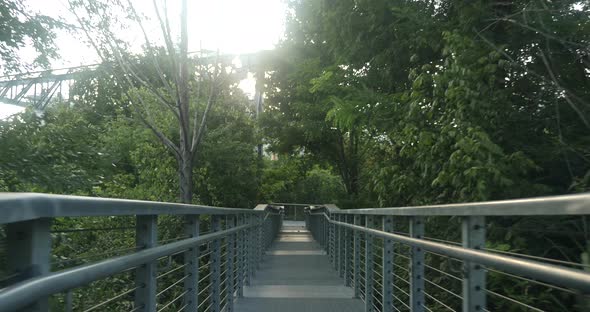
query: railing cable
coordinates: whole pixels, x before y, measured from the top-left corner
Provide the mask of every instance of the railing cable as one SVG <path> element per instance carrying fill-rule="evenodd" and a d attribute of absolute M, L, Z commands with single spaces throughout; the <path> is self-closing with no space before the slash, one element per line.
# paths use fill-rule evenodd
<path fill-rule="evenodd" d="M 188 290 L 186 290 L 183 292 L 178 296 L 173 299 L 165 305 L 156 311 L 159 312 L 163 311 L 179 300 L 183 298 L 186 293 L 188 293 Z"/>
<path fill-rule="evenodd" d="M 520 305 L 534 311 L 539 312 L 545 312 L 545 311 L 535 307 L 529 305 L 525 303 L 521 302 L 517 300 L 503 295 L 496 292 L 490 290 L 486 290 L 486 292 L 494 296 L 507 300 Z"/>
<path fill-rule="evenodd" d="M 156 297 L 158 297 L 162 295 L 164 293 L 173 288 L 177 285 L 185 280 L 186 280 L 186 278 L 190 277 L 190 275 L 186 275 L 184 276 L 172 284 L 167 287 L 156 294 Z"/>
<path fill-rule="evenodd" d="M 84 312 L 88 312 L 93 311 L 99 308 L 127 295 L 133 292 L 139 288 L 140 287 L 135 287 L 133 288 L 114 296 L 114 297 L 111 298 L 93 306 L 85 310 L 84 311 Z"/>

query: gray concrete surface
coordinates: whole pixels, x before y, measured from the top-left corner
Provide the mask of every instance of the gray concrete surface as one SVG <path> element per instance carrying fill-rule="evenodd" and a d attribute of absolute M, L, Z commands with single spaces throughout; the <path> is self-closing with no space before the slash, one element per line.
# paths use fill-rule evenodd
<path fill-rule="evenodd" d="M 354 299 L 352 288 L 343 286 L 343 282 L 332 267 L 326 254 L 314 240 L 309 232 L 305 230 L 303 222 L 285 221 L 279 235 L 264 257 L 259 269 L 256 273 L 250 286 L 244 287 L 244 298 L 238 298 L 235 303 L 235 312 L 264 312 L 269 311 L 292 312 L 311 312 L 315 311 L 328 312 L 359 312 L 364 310 L 364 303 L 359 299 Z"/>

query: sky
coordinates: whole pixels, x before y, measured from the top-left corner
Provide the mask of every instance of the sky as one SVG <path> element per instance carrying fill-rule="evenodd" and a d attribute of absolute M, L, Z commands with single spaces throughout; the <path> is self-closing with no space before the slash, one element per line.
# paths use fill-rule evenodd
<path fill-rule="evenodd" d="M 188 0 L 189 4 L 188 17 L 189 39 L 189 51 L 196 51 L 201 48 L 209 50 L 219 50 L 221 54 L 241 54 L 272 49 L 282 36 L 284 29 L 285 5 L 284 0 Z M 62 31 L 57 34 L 56 42 L 59 49 L 60 58 L 52 62 L 52 68 L 69 67 L 97 63 L 99 59 L 93 49 L 88 46 L 84 37 Z M 32 10 L 53 17 L 60 17 L 75 25 L 75 18 L 68 10 L 68 0 L 25 0 L 25 4 Z M 152 0 L 132 0 L 137 10 L 152 20 L 146 24 L 147 33 L 154 36 L 150 40 L 158 41 L 160 37 L 159 26 L 156 22 Z M 181 0 L 168 0 L 168 7 L 173 37 L 177 35 L 180 27 L 179 11 Z M 138 50 L 143 41 L 143 35 L 138 31 L 132 31 L 124 34 L 124 39 L 135 44 Z M 0 103 L 0 119 L 20 110 L 13 106 Z M 254 83 L 250 78 L 239 85 L 249 94 L 253 93 Z M 20 56 L 25 60 L 30 60 L 34 55 L 30 49 L 24 49 Z M 164 0 L 158 0 L 159 4 Z"/>

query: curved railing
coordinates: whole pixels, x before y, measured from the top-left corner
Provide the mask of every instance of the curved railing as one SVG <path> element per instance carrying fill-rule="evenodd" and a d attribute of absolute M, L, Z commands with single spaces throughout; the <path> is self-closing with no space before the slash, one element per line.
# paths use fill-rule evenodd
<path fill-rule="evenodd" d="M 0 193 L 0 222 L 5 243 L 0 251 L 3 262 L 2 287 L 0 291 L 0 311 L 16 311 L 22 309 L 37 311 L 61 310 L 66 311 L 95 311 L 103 309 L 118 311 L 233 311 L 234 296 L 241 296 L 243 286 L 248 284 L 265 250 L 279 230 L 282 220 L 280 209 L 261 204 L 254 209 L 238 209 L 144 201 L 39 194 Z M 91 255 L 87 250 L 98 251 Z"/>
<path fill-rule="evenodd" d="M 0 194 L 0 311 L 30 310 L 37 311 L 232 311 L 234 298 L 242 296 L 242 288 L 249 283 L 263 253 L 280 229 L 284 204 L 260 205 L 253 209 L 238 209 L 126 200 L 35 194 Z M 587 218 L 590 213 L 590 194 L 465 204 L 415 207 L 342 210 L 333 205 L 297 205 L 304 211 L 307 227 L 323 247 L 346 285 L 353 287 L 355 296 L 365 301 L 365 311 L 586 311 L 590 309 L 590 228 Z"/>
<path fill-rule="evenodd" d="M 590 263 L 583 262 L 584 254 L 590 254 L 590 228 L 584 228 L 570 244 L 579 244 L 581 261 L 571 261 L 563 250 L 558 257 L 549 257 L 550 249 L 558 247 L 549 245 L 555 235 L 573 235 L 575 224 L 586 226 L 586 218 L 590 213 L 590 194 L 463 204 L 415 207 L 342 210 L 333 205 L 312 206 L 306 210 L 306 222 L 315 239 L 325 248 L 335 268 L 348 286 L 354 287 L 355 296 L 365 300 L 365 311 L 512 311 L 521 310 L 544 311 L 590 311 Z M 497 237 L 504 224 L 511 233 L 517 232 L 522 238 L 532 238 L 529 244 L 547 252 L 537 255 L 503 246 L 513 238 Z M 525 229 L 518 232 L 521 221 L 541 219 L 539 224 L 560 225 L 553 231 L 542 228 Z M 494 234 L 495 240 L 486 239 L 486 232 Z M 514 293 L 523 287 L 527 293 Z M 535 241 L 535 237 L 547 239 L 543 241 Z"/>

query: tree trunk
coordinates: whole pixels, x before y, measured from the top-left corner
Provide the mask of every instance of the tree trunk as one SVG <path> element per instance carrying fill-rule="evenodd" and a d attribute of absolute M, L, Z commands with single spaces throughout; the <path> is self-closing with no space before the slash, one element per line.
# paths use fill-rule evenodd
<path fill-rule="evenodd" d="M 179 167 L 180 189 L 180 197 L 182 203 L 190 204 L 192 201 L 192 158 L 190 133 L 189 102 L 188 77 L 188 51 L 187 16 L 187 0 L 182 0 L 181 25 L 180 57 L 179 68 L 179 74 L 178 89 L 179 95 L 178 100 L 178 104 L 180 124 L 180 148 Z"/>
<path fill-rule="evenodd" d="M 349 180 L 348 182 L 347 193 L 352 196 L 356 197 L 359 193 L 359 174 L 358 169 L 355 164 L 350 169 L 348 175 Z"/>
<path fill-rule="evenodd" d="M 356 198 L 359 192 L 359 181 L 358 154 L 355 144 L 355 137 L 349 134 L 348 147 L 348 154 L 346 151 L 346 147 L 343 133 L 337 136 L 338 142 L 338 157 L 336 161 L 337 166 L 339 169 L 341 178 L 342 178 L 347 194 L 352 198 Z"/>
<path fill-rule="evenodd" d="M 179 174 L 180 196 L 180 201 L 183 203 L 188 204 L 192 203 L 193 181 L 192 177 L 193 173 L 192 168 L 192 157 L 187 157 L 185 160 L 185 154 L 183 154 L 181 159 L 179 159 Z"/>

